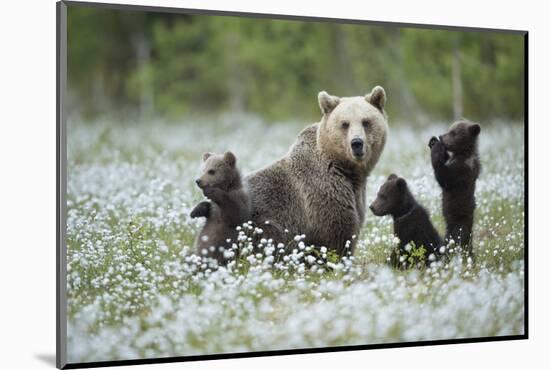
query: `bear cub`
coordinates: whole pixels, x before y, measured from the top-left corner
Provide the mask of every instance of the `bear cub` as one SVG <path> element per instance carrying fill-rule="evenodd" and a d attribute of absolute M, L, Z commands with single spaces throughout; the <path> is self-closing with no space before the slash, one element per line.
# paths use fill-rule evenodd
<path fill-rule="evenodd" d="M 420 263 L 429 264 L 430 255 L 439 256 L 439 250 L 443 243 L 441 238 L 431 222 L 430 217 L 426 209 L 416 201 L 409 189 L 406 180 L 392 173 L 379 190 L 376 198 L 369 207 L 373 214 L 377 216 L 392 215 L 394 223 L 394 233 L 399 240 L 399 255 L 405 257 L 404 261 L 400 262 L 396 252 L 394 250 L 391 257 L 391 266 L 396 267 L 409 266 L 409 251 L 405 247 L 410 243 L 414 243 L 416 248 L 424 247 L 425 251 L 422 259 L 413 257 L 416 263 Z"/>
<path fill-rule="evenodd" d="M 195 242 L 195 247 L 198 255 L 216 259 L 220 265 L 225 265 L 227 261 L 224 251 L 229 250 L 237 240 L 237 232 L 236 227 L 247 221 L 250 217 L 250 201 L 242 181 L 240 172 L 236 165 L 236 157 L 231 151 L 223 154 L 207 153 L 203 154 L 204 167 L 201 177 L 195 181 L 198 187 L 202 189 L 203 193 L 210 201 L 202 201 L 193 209 L 190 215 L 192 218 L 205 217 L 206 221 Z"/>
<path fill-rule="evenodd" d="M 435 177 L 442 189 L 442 210 L 446 225 L 446 232 L 445 239 L 446 243 L 452 240 L 463 248 L 467 255 L 472 255 L 472 232 L 475 207 L 475 185 L 481 169 L 478 152 L 478 139 L 480 132 L 480 124 L 461 120 L 452 124 L 447 132 L 438 138 L 432 137 L 428 144 L 431 150 L 431 159 Z"/>

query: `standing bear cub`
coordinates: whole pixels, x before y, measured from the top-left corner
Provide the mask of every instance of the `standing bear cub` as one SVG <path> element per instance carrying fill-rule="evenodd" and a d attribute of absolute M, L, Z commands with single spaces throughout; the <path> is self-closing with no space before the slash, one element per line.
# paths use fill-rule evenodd
<path fill-rule="evenodd" d="M 381 187 L 374 202 L 370 206 L 371 211 L 377 216 L 392 215 L 394 222 L 394 233 L 399 240 L 399 255 L 405 257 L 401 264 L 394 250 L 391 257 L 391 263 L 393 267 L 409 266 L 409 262 L 429 264 L 428 257 L 433 254 L 435 256 L 439 255 L 439 249 L 443 244 L 442 239 L 434 227 L 431 221 L 427 210 L 417 202 L 409 189 L 405 180 L 392 173 Z M 409 251 L 405 249 L 409 243 L 414 243 L 416 248 L 424 247 L 424 254 L 418 258 L 413 257 L 414 261 L 411 261 L 409 257 Z"/>
<path fill-rule="evenodd" d="M 250 219 L 250 202 L 242 182 L 240 173 L 236 165 L 236 157 L 231 151 L 224 154 L 207 153 L 203 154 L 204 168 L 201 176 L 195 183 L 202 189 L 203 193 L 212 202 L 204 201 L 198 204 L 192 211 L 190 216 L 194 218 L 199 217 L 206 217 L 206 222 L 195 241 L 195 247 L 198 255 L 210 257 L 217 260 L 219 264 L 224 265 L 227 259 L 223 252 L 230 250 L 232 243 L 236 242 L 237 234 L 236 227 Z"/>
<path fill-rule="evenodd" d="M 445 238 L 447 243 L 452 240 L 463 248 L 468 255 L 472 254 L 471 240 L 475 207 L 475 185 L 481 169 L 478 152 L 478 137 L 480 133 L 480 124 L 464 121 L 457 121 L 451 125 L 449 130 L 438 138 L 432 137 L 429 142 L 432 164 L 436 180 L 442 188 L 442 204 L 443 214 L 446 224 L 446 234 Z"/>

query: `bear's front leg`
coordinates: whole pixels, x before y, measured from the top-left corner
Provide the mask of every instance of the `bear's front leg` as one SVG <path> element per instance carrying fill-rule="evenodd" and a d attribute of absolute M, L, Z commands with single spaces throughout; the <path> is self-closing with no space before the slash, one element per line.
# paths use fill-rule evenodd
<path fill-rule="evenodd" d="M 431 156 L 432 162 L 434 165 L 439 164 L 445 164 L 449 158 L 449 155 L 445 147 L 441 141 L 434 137 L 433 136 L 430 140 L 429 144 L 428 144 L 431 149 Z"/>
<path fill-rule="evenodd" d="M 432 136 L 429 141 L 428 145 L 431 150 L 433 146 L 436 142 L 438 142 L 439 141 L 437 137 L 433 136 Z"/>
<path fill-rule="evenodd" d="M 191 211 L 190 216 L 192 218 L 204 217 L 208 218 L 210 215 L 211 203 L 207 201 L 202 201 Z"/>
<path fill-rule="evenodd" d="M 449 158 L 449 154 L 446 149 L 442 142 L 433 137 L 434 138 L 430 139 L 429 145 L 431 149 L 431 159 L 435 177 L 437 181 L 442 188 L 448 188 L 449 182 L 451 179 L 450 171 L 446 164 Z"/>

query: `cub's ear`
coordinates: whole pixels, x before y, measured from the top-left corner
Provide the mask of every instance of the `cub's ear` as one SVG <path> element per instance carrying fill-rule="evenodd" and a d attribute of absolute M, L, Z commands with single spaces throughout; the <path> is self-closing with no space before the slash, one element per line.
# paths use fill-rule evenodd
<path fill-rule="evenodd" d="M 202 158 L 203 160 L 204 161 L 205 161 L 214 154 L 210 152 L 205 152 L 207 153 L 204 153 Z"/>
<path fill-rule="evenodd" d="M 402 178 L 398 178 L 396 182 L 397 187 L 401 190 L 405 189 L 407 185 L 406 182 L 406 180 Z"/>
<path fill-rule="evenodd" d="M 474 124 L 470 125 L 468 129 L 471 135 L 474 136 L 474 137 L 479 135 L 480 131 L 480 125 L 476 123 Z"/>
<path fill-rule="evenodd" d="M 318 95 L 318 99 L 319 105 L 323 114 L 327 114 L 331 112 L 339 103 L 340 98 L 336 96 L 329 95 L 326 91 L 321 91 Z"/>
<path fill-rule="evenodd" d="M 236 163 L 236 158 L 234 154 L 230 151 L 226 151 L 224 155 L 224 159 L 227 164 L 232 167 L 234 167 Z"/>
<path fill-rule="evenodd" d="M 384 108 L 387 100 L 386 94 L 384 88 L 380 86 L 375 86 L 370 93 L 365 96 L 365 99 L 371 104 L 377 108 L 382 112 Z"/>
<path fill-rule="evenodd" d="M 387 179 L 388 180 L 393 180 L 397 178 L 398 176 L 395 174 L 393 173 L 389 175 Z"/>

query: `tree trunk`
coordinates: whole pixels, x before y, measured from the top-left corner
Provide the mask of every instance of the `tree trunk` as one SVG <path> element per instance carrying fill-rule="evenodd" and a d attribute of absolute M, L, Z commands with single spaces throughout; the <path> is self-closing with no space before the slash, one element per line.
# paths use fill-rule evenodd
<path fill-rule="evenodd" d="M 353 77 L 353 65 L 350 56 L 347 37 L 346 33 L 342 25 L 334 24 L 332 27 L 332 40 L 335 59 L 337 64 L 334 68 L 335 86 L 343 91 L 352 94 L 357 94 L 358 87 L 354 78 Z"/>
<path fill-rule="evenodd" d="M 462 82 L 461 61 L 460 46 L 460 42 L 458 38 L 455 38 L 453 45 L 452 74 L 452 81 L 453 103 L 453 114 L 455 120 L 459 119 L 463 117 L 463 103 Z"/>
<path fill-rule="evenodd" d="M 146 69 L 150 62 L 151 58 L 151 46 L 149 40 L 142 34 L 138 34 L 134 40 L 134 50 L 135 48 L 137 66 L 139 73 L 139 111 L 141 119 L 152 116 L 154 108 L 154 95 L 150 76 L 146 73 Z"/>
<path fill-rule="evenodd" d="M 391 29 L 388 46 L 392 59 L 391 63 L 396 67 L 391 68 L 391 71 L 396 90 L 394 92 L 394 97 L 393 101 L 397 101 L 400 103 L 395 105 L 395 109 L 398 117 L 407 117 L 408 120 L 412 120 L 416 122 L 424 122 L 428 119 L 425 114 L 419 106 L 417 101 L 410 87 L 409 80 L 405 68 L 405 59 L 403 53 L 403 48 L 402 31 L 398 29 Z"/>
<path fill-rule="evenodd" d="M 227 81 L 227 86 L 229 98 L 229 104 L 231 112 L 237 116 L 243 113 L 245 109 L 245 95 L 244 80 L 245 78 L 243 69 L 239 61 L 240 39 L 237 32 L 228 32 L 225 37 L 225 43 L 227 59 L 227 64 L 229 75 Z"/>

